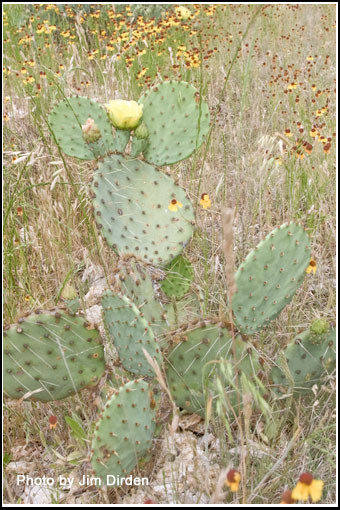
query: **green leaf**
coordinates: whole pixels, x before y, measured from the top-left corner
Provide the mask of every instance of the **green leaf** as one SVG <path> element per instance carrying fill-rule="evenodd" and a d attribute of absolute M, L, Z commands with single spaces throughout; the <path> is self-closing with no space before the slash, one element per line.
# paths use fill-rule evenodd
<path fill-rule="evenodd" d="M 87 439 L 87 435 L 84 430 L 79 423 L 70 417 L 68 416 L 64 416 L 65 420 L 71 429 L 72 433 L 73 436 L 78 439 L 82 439 L 86 440 Z"/>
<path fill-rule="evenodd" d="M 3 465 L 5 469 L 9 463 L 10 462 L 12 458 L 12 454 L 10 454 L 6 452 L 4 452 L 3 459 Z"/>

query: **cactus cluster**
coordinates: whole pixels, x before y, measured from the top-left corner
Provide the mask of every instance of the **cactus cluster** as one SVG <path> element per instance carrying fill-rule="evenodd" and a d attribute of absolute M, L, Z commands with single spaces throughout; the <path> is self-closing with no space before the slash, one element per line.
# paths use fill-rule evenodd
<path fill-rule="evenodd" d="M 208 401 L 217 402 L 216 382 L 219 363 L 224 360 L 235 370 L 223 389 L 234 412 L 238 413 L 242 400 L 236 389 L 237 376 L 256 381 L 261 368 L 259 354 L 248 339 L 268 325 L 292 299 L 303 280 L 310 258 L 310 241 L 303 228 L 291 222 L 276 228 L 243 261 L 235 275 L 237 289 L 232 299 L 233 325 L 220 318 L 198 319 L 195 323 L 182 321 L 172 332 L 159 298 L 162 294 L 171 297 L 173 307 L 189 291 L 193 278 L 192 266 L 181 254 L 193 234 L 194 220 L 193 208 L 185 191 L 157 166 L 172 164 L 187 158 L 202 144 L 209 127 L 209 107 L 190 84 L 170 81 L 155 86 L 130 109 L 139 115 L 125 122 L 121 109 L 115 117 L 115 101 L 106 106 L 108 111 L 95 101 L 79 97 L 68 98 L 55 107 L 49 117 L 49 125 L 57 145 L 69 156 L 96 161 L 90 192 L 97 226 L 107 243 L 120 258 L 108 281 L 108 288 L 101 298 L 103 320 L 108 342 L 114 343 L 119 359 L 105 395 L 113 394 L 104 404 L 95 427 L 92 443 L 92 464 L 95 474 L 105 482 L 107 475 L 123 476 L 131 472 L 152 444 L 156 421 L 156 406 L 150 384 L 157 384 L 157 372 L 162 370 L 173 399 L 181 410 L 204 415 Z M 30 398 L 44 401 L 62 399 L 98 382 L 105 372 L 104 348 L 97 331 L 86 322 L 79 312 L 80 301 L 72 295 L 72 301 L 66 302 L 67 309 L 32 314 L 6 329 L 4 343 L 5 394 L 12 398 Z M 334 331 L 319 320 L 284 348 L 290 379 L 277 361 L 270 374 L 270 382 L 280 392 L 293 385 L 294 394 L 308 393 L 334 367 Z M 157 288 L 150 275 L 150 265 L 166 270 L 166 276 Z M 115 118 L 115 130 L 109 123 Z"/>

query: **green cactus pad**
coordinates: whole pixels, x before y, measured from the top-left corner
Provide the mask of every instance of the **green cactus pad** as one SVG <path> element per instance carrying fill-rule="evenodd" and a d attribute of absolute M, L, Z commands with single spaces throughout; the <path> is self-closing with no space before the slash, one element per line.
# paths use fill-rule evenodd
<path fill-rule="evenodd" d="M 291 300 L 304 278 L 306 269 L 310 261 L 310 241 L 302 227 L 289 223 L 274 230 L 249 254 L 236 273 L 235 279 L 237 290 L 233 297 L 232 308 L 235 316 L 235 320 L 242 333 L 249 335 L 255 333 L 277 316 L 281 311 Z"/>
<path fill-rule="evenodd" d="M 126 147 L 127 143 L 129 142 L 130 136 L 130 131 L 123 130 L 119 129 L 115 129 L 114 147 L 110 149 L 122 153 Z"/>
<path fill-rule="evenodd" d="M 166 278 L 161 282 L 160 286 L 164 293 L 169 297 L 175 296 L 178 299 L 182 298 L 189 290 L 191 286 L 194 277 L 193 268 L 189 260 L 180 255 L 174 259 L 165 269 L 167 272 Z"/>
<path fill-rule="evenodd" d="M 84 160 L 91 160 L 104 155 L 109 151 L 116 150 L 115 142 L 112 133 L 112 127 L 108 119 L 105 109 L 100 105 L 94 101 L 84 97 L 70 97 L 58 104 L 52 111 L 49 116 L 49 123 L 57 142 L 65 154 Z M 98 142 L 86 143 L 83 137 L 82 127 L 86 122 L 88 118 L 92 118 L 99 128 L 102 135 Z"/>
<path fill-rule="evenodd" d="M 99 164 L 98 169 L 95 173 L 91 188 L 97 224 L 108 244 L 122 254 L 130 253 L 154 265 L 164 266 L 179 254 L 192 235 L 194 219 L 193 210 L 184 190 L 173 182 L 171 178 L 165 175 L 143 161 L 130 159 L 117 155 L 112 155 Z M 182 204 L 176 211 L 169 210 L 169 204 L 174 200 Z"/>
<path fill-rule="evenodd" d="M 142 314 L 143 317 L 151 328 L 158 341 L 160 341 L 169 329 L 166 320 L 165 312 L 162 306 L 156 297 L 151 277 L 145 265 L 144 265 L 134 257 L 125 257 L 124 259 L 120 259 L 114 275 L 113 287 L 113 291 L 121 296 L 124 295 L 130 299 Z"/>
<path fill-rule="evenodd" d="M 210 116 L 208 106 L 205 101 L 197 101 L 197 90 L 188 83 L 169 81 L 156 86 L 145 95 L 140 98 L 139 103 L 143 105 L 143 120 L 149 130 L 148 145 L 144 153 L 145 159 L 150 162 L 159 166 L 172 164 L 187 158 L 202 144 L 209 129 Z"/>
<path fill-rule="evenodd" d="M 128 382 L 118 390 L 106 404 L 95 427 L 94 437 L 92 443 L 92 455 L 91 462 L 96 476 L 101 478 L 104 485 L 109 484 L 114 479 L 107 476 L 122 477 L 128 475 L 152 446 L 152 440 L 155 429 L 155 412 L 150 386 L 142 380 Z"/>
<path fill-rule="evenodd" d="M 336 330 L 333 328 L 324 333 L 313 333 L 310 329 L 296 336 L 291 343 L 286 346 L 284 353 L 292 379 L 294 380 L 294 392 L 298 394 L 313 394 L 311 389 L 315 384 L 320 385 L 323 377 L 334 370 L 336 361 L 335 345 L 336 337 Z M 286 393 L 289 382 L 284 372 L 279 366 L 274 366 L 271 372 L 271 378 L 275 385 L 275 389 L 281 392 Z"/>
<path fill-rule="evenodd" d="M 204 416 L 206 392 L 207 388 L 212 395 L 216 395 L 216 389 L 214 383 L 214 376 L 217 364 L 212 361 L 226 358 L 236 362 L 237 369 L 245 371 L 248 375 L 255 374 L 260 370 L 260 366 L 254 354 L 252 346 L 243 341 L 240 336 L 235 338 L 235 360 L 233 350 L 233 341 L 229 330 L 213 324 L 209 324 L 204 327 L 200 327 L 182 334 L 176 339 L 177 345 L 168 353 L 166 364 L 166 375 L 170 391 L 174 400 L 179 407 L 190 413 L 196 413 Z M 235 400 L 236 391 L 230 388 L 226 391 L 231 401 Z"/>
<path fill-rule="evenodd" d="M 125 296 L 120 297 L 109 291 L 103 295 L 102 300 L 104 323 L 118 351 L 119 357 L 125 369 L 134 374 L 153 377 L 155 375 L 143 352 L 143 348 L 148 352 L 150 356 L 156 360 L 160 366 L 162 363 L 162 358 L 159 347 L 156 341 L 152 330 L 138 308 Z"/>
<path fill-rule="evenodd" d="M 4 386 L 5 394 L 13 398 L 20 398 L 27 393 L 40 389 L 44 390 L 32 395 L 32 399 L 44 402 L 63 399 L 87 386 L 96 384 L 104 372 L 105 367 L 103 347 L 100 343 L 100 338 L 97 330 L 91 329 L 88 323 L 81 317 L 71 315 L 63 311 L 37 313 L 20 320 L 19 324 L 11 326 L 4 332 L 3 354 L 4 366 Z"/>

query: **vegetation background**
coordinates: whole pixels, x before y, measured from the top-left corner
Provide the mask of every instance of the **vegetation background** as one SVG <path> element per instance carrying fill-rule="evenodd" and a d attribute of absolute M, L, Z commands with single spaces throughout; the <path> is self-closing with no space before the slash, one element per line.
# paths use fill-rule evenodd
<path fill-rule="evenodd" d="M 174 5 L 7 4 L 3 6 L 4 200 L 4 322 L 9 325 L 31 311 L 55 306 L 62 298 L 65 287 L 71 283 L 82 298 L 89 290 L 91 281 L 82 279 L 84 271 L 104 267 L 109 272 L 115 265 L 115 256 L 95 230 L 87 187 L 94 168 L 93 163 L 61 157 L 49 134 L 46 119 L 53 106 L 65 97 L 78 94 L 92 98 L 103 104 L 112 98 L 137 99 L 152 85 L 168 79 L 184 80 L 194 85 L 210 106 L 212 122 L 211 137 L 194 156 L 167 169 L 187 191 L 196 209 L 196 233 L 184 252 L 194 267 L 195 277 L 192 291 L 199 301 L 203 316 L 226 314 L 226 286 L 222 245 L 221 212 L 226 205 L 234 210 L 234 250 L 237 267 L 250 250 L 275 227 L 291 220 L 303 225 L 311 237 L 313 257 L 317 264 L 317 272 L 308 276 L 292 302 L 269 328 L 256 339 L 269 364 L 281 347 L 319 316 L 334 324 L 336 300 L 336 173 L 335 166 L 336 4 L 203 5 L 186 3 L 191 12 L 189 20 L 177 17 Z M 300 473 L 307 470 L 325 482 L 322 504 L 335 503 L 335 384 L 333 376 L 308 399 L 282 400 L 271 403 L 271 413 L 278 418 L 278 430 L 267 435 L 260 415 L 251 425 L 248 438 L 254 449 L 247 452 L 247 477 L 240 495 L 224 492 L 218 501 L 225 503 L 278 503 L 284 489 L 294 487 Z M 33 476 L 85 473 L 90 446 L 87 438 L 96 422 L 97 406 L 88 404 L 91 394 L 85 391 L 78 397 L 48 404 L 4 401 L 5 503 L 27 503 L 27 497 L 15 483 L 15 462 Z M 127 487 L 118 489 L 85 488 L 76 494 L 60 493 L 52 503 L 117 503 L 134 493 Z M 213 461 L 221 469 L 238 464 L 239 429 L 233 422 L 228 435 L 223 427 L 208 429 L 220 442 Z M 186 491 L 174 489 L 171 496 L 150 491 L 137 496 L 136 503 L 148 494 L 159 503 L 187 503 Z M 143 468 L 152 481 L 157 469 L 156 460 L 161 442 L 156 440 L 152 457 Z M 192 500 L 199 503 L 216 496 L 217 481 L 214 477 L 205 496 L 196 491 Z M 208 192 L 213 206 L 206 210 L 199 206 L 200 194 Z M 47 420 L 51 414 L 60 417 L 57 428 L 50 431 Z M 62 422 L 65 416 L 71 417 L 70 426 Z M 266 455 L 255 453 L 265 448 Z"/>

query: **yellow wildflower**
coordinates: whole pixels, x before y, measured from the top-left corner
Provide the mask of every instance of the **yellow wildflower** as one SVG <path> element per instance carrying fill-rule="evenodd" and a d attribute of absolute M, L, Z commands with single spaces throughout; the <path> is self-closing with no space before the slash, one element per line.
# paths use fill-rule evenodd
<path fill-rule="evenodd" d="M 177 212 L 178 208 L 182 208 L 183 206 L 184 205 L 175 199 L 172 199 L 169 205 L 168 204 L 168 208 L 170 211 Z"/>
<path fill-rule="evenodd" d="M 306 273 L 309 274 L 310 274 L 312 271 L 314 275 L 315 274 L 317 269 L 317 265 L 315 261 L 316 260 L 311 259 L 309 265 L 306 269 Z"/>
<path fill-rule="evenodd" d="M 232 469 L 227 473 L 226 484 L 230 489 L 231 492 L 237 492 L 238 490 L 241 477 L 240 473 L 234 469 Z"/>
<path fill-rule="evenodd" d="M 211 201 L 209 195 L 207 193 L 203 193 L 201 196 L 200 205 L 205 209 L 207 209 L 211 207 Z"/>
<path fill-rule="evenodd" d="M 293 490 L 291 495 L 294 500 L 308 501 L 309 497 L 311 498 L 313 503 L 320 501 L 324 484 L 323 480 L 315 480 L 310 473 L 304 473 L 299 476 L 299 481 L 296 486 Z"/>

